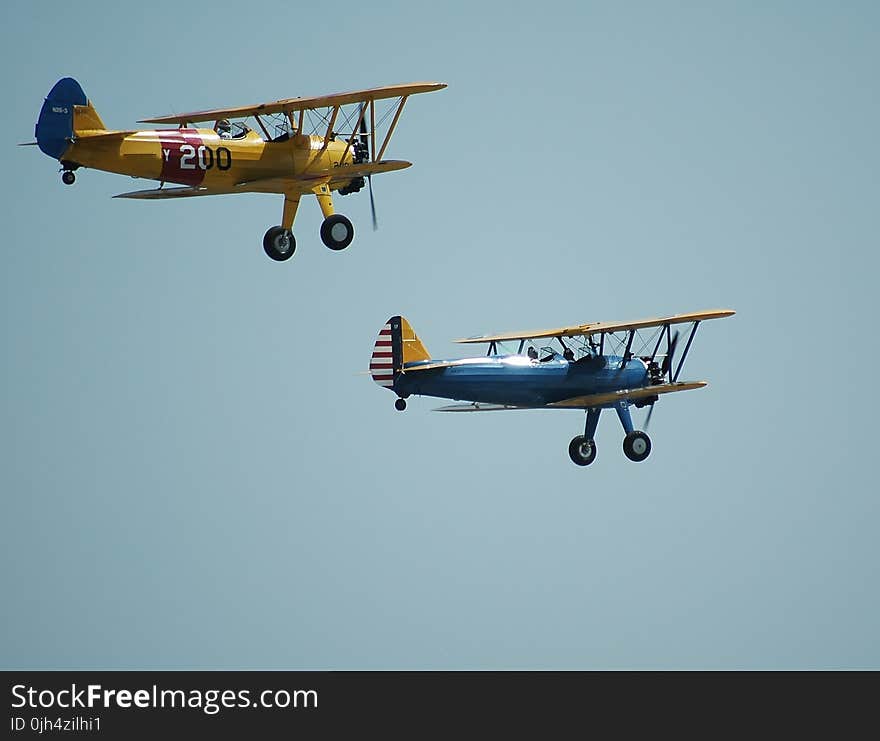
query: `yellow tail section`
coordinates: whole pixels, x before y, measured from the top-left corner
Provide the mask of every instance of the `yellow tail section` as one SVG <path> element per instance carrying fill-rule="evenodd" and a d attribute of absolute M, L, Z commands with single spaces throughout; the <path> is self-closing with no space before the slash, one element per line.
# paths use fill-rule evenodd
<path fill-rule="evenodd" d="M 409 323 L 404 317 L 400 317 L 401 330 L 402 358 L 403 364 L 415 361 L 430 360 L 430 355 L 426 348 L 418 337 Z"/>
<path fill-rule="evenodd" d="M 80 136 L 92 133 L 106 131 L 106 127 L 90 101 L 87 105 L 75 105 L 73 117 L 73 131 L 75 136 Z"/>

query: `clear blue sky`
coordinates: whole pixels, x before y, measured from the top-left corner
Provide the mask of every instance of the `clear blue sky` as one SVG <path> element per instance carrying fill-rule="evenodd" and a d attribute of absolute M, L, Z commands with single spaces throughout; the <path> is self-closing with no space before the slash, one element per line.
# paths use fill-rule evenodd
<path fill-rule="evenodd" d="M 873 393 L 876 370 L 880 9 L 870 2 L 602 3 L 363 3 L 190 6 L 159 1 L 140 11 L 119 3 L 8 4 L 0 33 L 6 146 L 2 147 L 2 415 L 0 464 L 3 621 L 0 662 L 4 668 L 879 668 L 879 506 L 871 432 L 880 412 Z M 280 197 L 253 195 L 150 204 L 109 199 L 145 183 L 89 170 L 65 188 L 51 159 L 14 143 L 30 140 L 42 100 L 58 77 L 76 76 L 109 127 L 126 128 L 151 115 L 417 80 L 445 80 L 447 90 L 411 99 L 388 153 L 415 166 L 374 180 L 381 229 L 371 232 L 367 192 L 336 200 L 358 229 L 355 244 L 337 255 L 320 244 L 318 204 L 304 201 L 297 220 L 298 254 L 286 264 L 269 262 L 260 248 L 262 233 L 281 219 Z M 390 315 L 404 313 L 436 357 L 460 354 L 452 337 L 562 323 L 634 318 L 721 306 L 737 309 L 736 317 L 702 326 L 683 377 L 709 380 L 708 389 L 662 398 L 652 419 L 653 454 L 641 465 L 627 461 L 613 414 L 600 422 L 598 462 L 584 470 L 568 461 L 567 442 L 584 428 L 582 412 L 433 415 L 434 399 L 412 399 L 405 414 L 364 374 L 376 333 Z"/>

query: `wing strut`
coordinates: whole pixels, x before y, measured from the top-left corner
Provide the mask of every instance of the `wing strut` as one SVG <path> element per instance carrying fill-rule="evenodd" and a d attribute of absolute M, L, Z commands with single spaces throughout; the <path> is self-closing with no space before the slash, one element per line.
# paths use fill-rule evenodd
<path fill-rule="evenodd" d="M 674 375 L 672 379 L 672 383 L 676 382 L 685 360 L 700 321 L 695 321 L 689 336 L 684 350 L 678 364 Z"/>
<path fill-rule="evenodd" d="M 627 343 L 621 362 L 620 368 L 623 369 L 626 365 L 631 356 L 631 348 L 632 344 L 635 334 L 635 330 L 633 329 L 629 331 Z"/>
<path fill-rule="evenodd" d="M 395 129 L 397 123 L 399 119 L 408 96 L 403 96 L 399 104 L 398 108 L 390 125 L 375 161 L 381 161 L 386 148 Z"/>
<path fill-rule="evenodd" d="M 340 110 L 340 106 L 335 106 L 332 113 L 324 139 L 323 143 L 323 147 L 326 148 L 332 136 L 333 132 L 333 127 L 335 123 Z M 343 158 L 339 161 L 344 161 L 344 155 Z"/>
<path fill-rule="evenodd" d="M 340 158 L 340 162 L 344 162 L 349 151 L 365 118 L 367 110 L 367 105 L 375 105 L 371 102 L 366 105 L 361 105 L 360 113 L 357 121 L 355 124 L 352 135 L 348 139 L 345 150 L 343 152 Z"/>
<path fill-rule="evenodd" d="M 264 123 L 259 115 L 255 115 L 254 117 L 260 127 L 264 133 L 267 141 L 271 141 L 272 138 Z"/>
<path fill-rule="evenodd" d="M 650 358 L 650 362 L 654 362 L 660 345 L 662 341 L 664 336 L 664 332 L 662 331 L 658 334 L 658 338 L 651 356 Z"/>

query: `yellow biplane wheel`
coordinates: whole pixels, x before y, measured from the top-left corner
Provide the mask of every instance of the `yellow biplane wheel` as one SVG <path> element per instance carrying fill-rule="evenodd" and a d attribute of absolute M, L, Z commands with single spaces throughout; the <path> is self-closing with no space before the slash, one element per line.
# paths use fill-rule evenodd
<path fill-rule="evenodd" d="M 65 170 L 62 175 L 62 182 L 67 185 L 71 185 L 74 184 L 76 177 L 74 172 L 70 170 Z"/>
<path fill-rule="evenodd" d="M 284 261 L 293 256 L 296 248 L 296 244 L 295 239 L 291 231 L 280 226 L 276 226 L 269 229 L 264 236 L 263 243 L 264 250 L 269 257 L 276 261 Z"/>
<path fill-rule="evenodd" d="M 325 219 L 320 230 L 321 238 L 325 245 L 332 250 L 337 251 L 344 249 L 351 243 L 354 237 L 354 229 L 350 220 L 346 217 L 340 214 L 333 214 Z"/>
<path fill-rule="evenodd" d="M 597 452 L 596 444 L 594 440 L 587 440 L 584 436 L 580 435 L 572 439 L 569 446 L 569 454 L 572 461 L 579 466 L 586 466 L 590 464 L 595 460 Z"/>

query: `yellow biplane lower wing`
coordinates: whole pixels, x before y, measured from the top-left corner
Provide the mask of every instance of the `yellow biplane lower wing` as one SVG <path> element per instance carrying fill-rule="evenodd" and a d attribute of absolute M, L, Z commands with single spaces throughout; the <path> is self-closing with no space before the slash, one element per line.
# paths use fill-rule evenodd
<path fill-rule="evenodd" d="M 663 394 L 696 389 L 707 386 L 707 382 L 702 381 L 661 384 L 634 389 L 629 389 L 612 392 L 574 397 L 542 406 L 523 406 L 492 404 L 475 402 L 475 403 L 452 405 L 434 409 L 434 411 L 457 412 L 490 411 L 526 409 L 587 409 L 612 405 L 622 400 L 635 400 Z"/>
<path fill-rule="evenodd" d="M 236 193 L 311 193 L 316 184 L 322 182 L 326 183 L 347 182 L 356 177 L 365 177 L 375 174 L 400 170 L 410 167 L 412 163 L 401 160 L 385 160 L 378 162 L 340 166 L 330 170 L 307 172 L 295 177 L 266 178 L 241 182 L 230 188 L 186 187 L 174 187 L 151 189 L 128 192 L 116 195 L 115 198 L 141 199 L 164 199 Z"/>
<path fill-rule="evenodd" d="M 290 193 L 291 192 L 310 193 L 317 183 L 328 183 L 347 182 L 356 177 L 365 177 L 375 174 L 400 170 L 410 167 L 412 163 L 400 160 L 386 160 L 379 162 L 340 166 L 331 169 L 303 173 L 295 177 L 284 177 L 268 178 L 243 182 L 236 185 L 234 192 Z"/>

